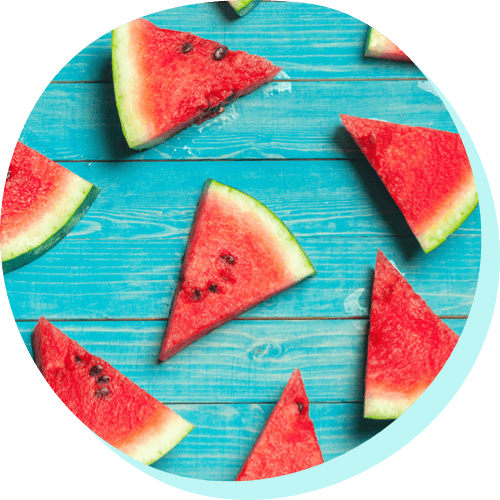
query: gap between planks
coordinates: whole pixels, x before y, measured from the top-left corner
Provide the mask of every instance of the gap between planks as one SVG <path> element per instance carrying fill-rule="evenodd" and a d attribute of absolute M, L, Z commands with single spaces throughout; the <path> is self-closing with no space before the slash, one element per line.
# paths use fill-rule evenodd
<path fill-rule="evenodd" d="M 330 321 L 328 320 L 337 321 L 369 320 L 369 316 L 353 316 L 349 317 L 267 317 L 261 318 L 257 317 L 253 318 L 236 318 L 231 321 Z M 45 318 L 51 322 L 121 322 L 134 321 L 138 322 L 167 321 L 169 317 L 163 318 L 100 318 L 91 319 L 87 318 L 57 319 Z M 463 319 L 467 320 L 469 316 L 459 315 L 443 315 L 438 317 L 441 319 Z M 39 319 L 19 319 L 15 322 L 35 322 Z"/>

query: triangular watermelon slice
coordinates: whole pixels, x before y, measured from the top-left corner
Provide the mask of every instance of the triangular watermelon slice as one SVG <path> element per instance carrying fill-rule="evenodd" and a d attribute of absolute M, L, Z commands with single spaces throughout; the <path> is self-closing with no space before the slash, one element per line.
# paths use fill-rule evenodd
<path fill-rule="evenodd" d="M 104 440 L 119 450 L 142 463 L 149 464 L 159 459 L 176 445 L 194 428 L 174 412 L 151 396 L 102 359 L 91 354 L 42 317 L 38 322 L 32 334 L 32 343 L 36 364 L 51 387 L 68 408 L 88 427 Z"/>
<path fill-rule="evenodd" d="M 70 171 L 22 143 L 18 141 L 11 161 L 3 194 L 0 233 L 3 272 L 7 273 L 28 264 L 47 252 L 66 236 L 80 220 L 95 200 L 99 193 L 99 189 Z"/>
<path fill-rule="evenodd" d="M 298 472 L 320 464 L 324 462 L 313 424 L 309 414 L 309 402 L 299 369 L 295 369 L 280 399 L 276 405 L 238 476 L 235 481 L 246 481 L 270 478 Z"/>
<path fill-rule="evenodd" d="M 381 121 L 340 115 L 343 123 L 383 182 L 400 209 L 424 251 L 428 253 L 439 245 L 462 224 L 479 202 L 471 166 L 459 134 L 420 127 L 402 125 Z"/>
<path fill-rule="evenodd" d="M 280 219 L 258 201 L 243 192 L 212 180 L 208 180 L 202 192 L 186 249 L 179 281 L 170 311 L 169 319 L 158 361 L 164 361 L 211 331 L 263 301 L 287 289 L 317 272 L 293 236 Z"/>
<path fill-rule="evenodd" d="M 377 257 L 372 297 L 366 373 L 365 418 L 378 419 L 396 419 L 420 396 L 436 377 L 448 359 L 459 338 L 429 307 L 421 297 L 415 293 L 407 281 L 379 250 Z"/>
<path fill-rule="evenodd" d="M 204 39 L 192 34 L 159 28 L 147 20 L 137 19 L 114 30 L 112 36 L 112 62 L 115 96 L 123 131 L 128 144 L 133 149 L 150 148 L 166 140 L 194 123 L 199 123 L 224 111 L 223 106 L 271 81 L 282 70 L 264 58 L 241 51 L 233 51 L 218 42 Z"/>
<path fill-rule="evenodd" d="M 369 29 L 365 47 L 365 57 L 371 57 L 376 58 L 411 62 L 411 59 L 400 49 L 386 37 L 376 30 L 370 27 Z"/>

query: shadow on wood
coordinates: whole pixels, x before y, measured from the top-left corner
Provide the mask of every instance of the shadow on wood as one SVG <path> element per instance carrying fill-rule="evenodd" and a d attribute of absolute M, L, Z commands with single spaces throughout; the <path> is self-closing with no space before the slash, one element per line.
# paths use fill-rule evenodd
<path fill-rule="evenodd" d="M 402 250 L 407 258 L 411 258 L 421 247 L 415 237 L 407 238 L 407 237 L 413 234 L 401 211 L 374 169 L 370 165 L 346 129 L 342 126 L 337 128 L 333 134 L 333 139 L 345 154 L 354 158 L 347 160 L 358 174 L 361 181 L 375 203 L 379 213 L 385 221 L 391 232 L 398 236 L 404 236 L 405 238 L 397 238 Z M 359 155 L 362 159 L 354 159 Z"/>

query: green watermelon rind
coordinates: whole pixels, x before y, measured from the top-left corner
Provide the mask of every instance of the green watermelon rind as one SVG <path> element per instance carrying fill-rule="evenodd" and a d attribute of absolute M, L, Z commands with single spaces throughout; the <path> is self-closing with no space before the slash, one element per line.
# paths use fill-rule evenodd
<path fill-rule="evenodd" d="M 205 184 L 202 196 L 210 190 L 213 190 L 230 199 L 232 203 L 237 203 L 249 210 L 253 215 L 258 217 L 262 222 L 264 226 L 268 228 L 270 232 L 276 235 L 276 245 L 282 249 L 288 260 L 288 269 L 293 271 L 295 278 L 294 284 L 310 276 L 316 275 L 317 271 L 296 239 L 280 218 L 275 215 L 272 211 L 263 204 L 251 196 L 243 192 L 211 179 L 208 179 Z"/>
<path fill-rule="evenodd" d="M 2 265 L 3 273 L 6 274 L 32 262 L 50 250 L 62 240 L 76 225 L 85 214 L 98 196 L 100 189 L 83 179 L 78 179 L 69 198 L 73 201 L 73 206 L 67 207 L 68 199 L 59 201 L 59 205 L 62 209 L 63 213 L 61 217 L 52 217 L 50 223 L 44 228 L 37 227 L 37 234 L 38 240 L 44 233 L 48 236 L 43 242 L 33 247 L 29 248 L 30 244 L 25 241 L 30 239 L 25 237 L 16 239 L 7 246 L 3 245 L 1 250 L 2 258 Z M 25 249 L 28 245 L 28 250 L 23 251 L 23 246 Z"/>
<path fill-rule="evenodd" d="M 365 51 L 364 53 L 365 57 L 403 61 L 410 61 L 410 59 L 386 37 L 375 29 L 370 26 L 365 45 Z M 396 48 L 399 52 L 394 52 Z"/>
<path fill-rule="evenodd" d="M 477 206 L 478 202 L 478 196 L 474 181 L 469 188 L 465 195 L 461 196 L 454 205 L 453 209 L 449 211 L 437 224 L 433 224 L 426 230 L 416 235 L 417 238 L 425 253 L 428 253 L 443 243 L 447 238 L 450 235 L 460 227 L 463 222 L 467 219 Z"/>
<path fill-rule="evenodd" d="M 229 3 L 231 6 L 240 17 L 244 16 L 246 14 L 259 4 L 261 0 L 229 0 Z"/>

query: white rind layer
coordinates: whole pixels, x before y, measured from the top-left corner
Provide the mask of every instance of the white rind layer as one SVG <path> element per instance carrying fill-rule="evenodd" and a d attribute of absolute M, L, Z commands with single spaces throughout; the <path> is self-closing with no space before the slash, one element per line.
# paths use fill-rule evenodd
<path fill-rule="evenodd" d="M 138 87 L 139 74 L 134 64 L 134 57 L 132 44 L 130 42 L 130 30 L 133 23 L 127 23 L 112 31 L 112 69 L 115 98 L 124 134 L 130 147 L 133 148 L 137 145 L 147 142 L 149 138 L 149 129 L 148 124 L 143 117 L 139 116 L 134 110 L 140 109 L 136 100 L 141 94 L 141 89 L 134 87 Z"/>
<path fill-rule="evenodd" d="M 162 431 L 158 431 L 157 427 L 145 429 L 138 438 L 136 443 L 118 447 L 118 449 L 133 458 L 147 465 L 151 464 L 159 459 L 167 453 L 179 443 L 194 427 L 194 426 L 185 420 L 173 411 L 169 411 L 165 417 L 164 426 Z"/>
<path fill-rule="evenodd" d="M 40 246 L 62 228 L 71 219 L 73 215 L 82 204 L 93 187 L 91 183 L 74 174 L 70 178 L 66 183 L 64 197 L 58 197 L 52 207 L 46 209 L 44 216 L 39 218 L 29 227 L 23 232 L 17 235 L 15 239 L 9 242 L 3 242 L 1 247 L 2 261 L 8 261 L 26 253 Z"/>

